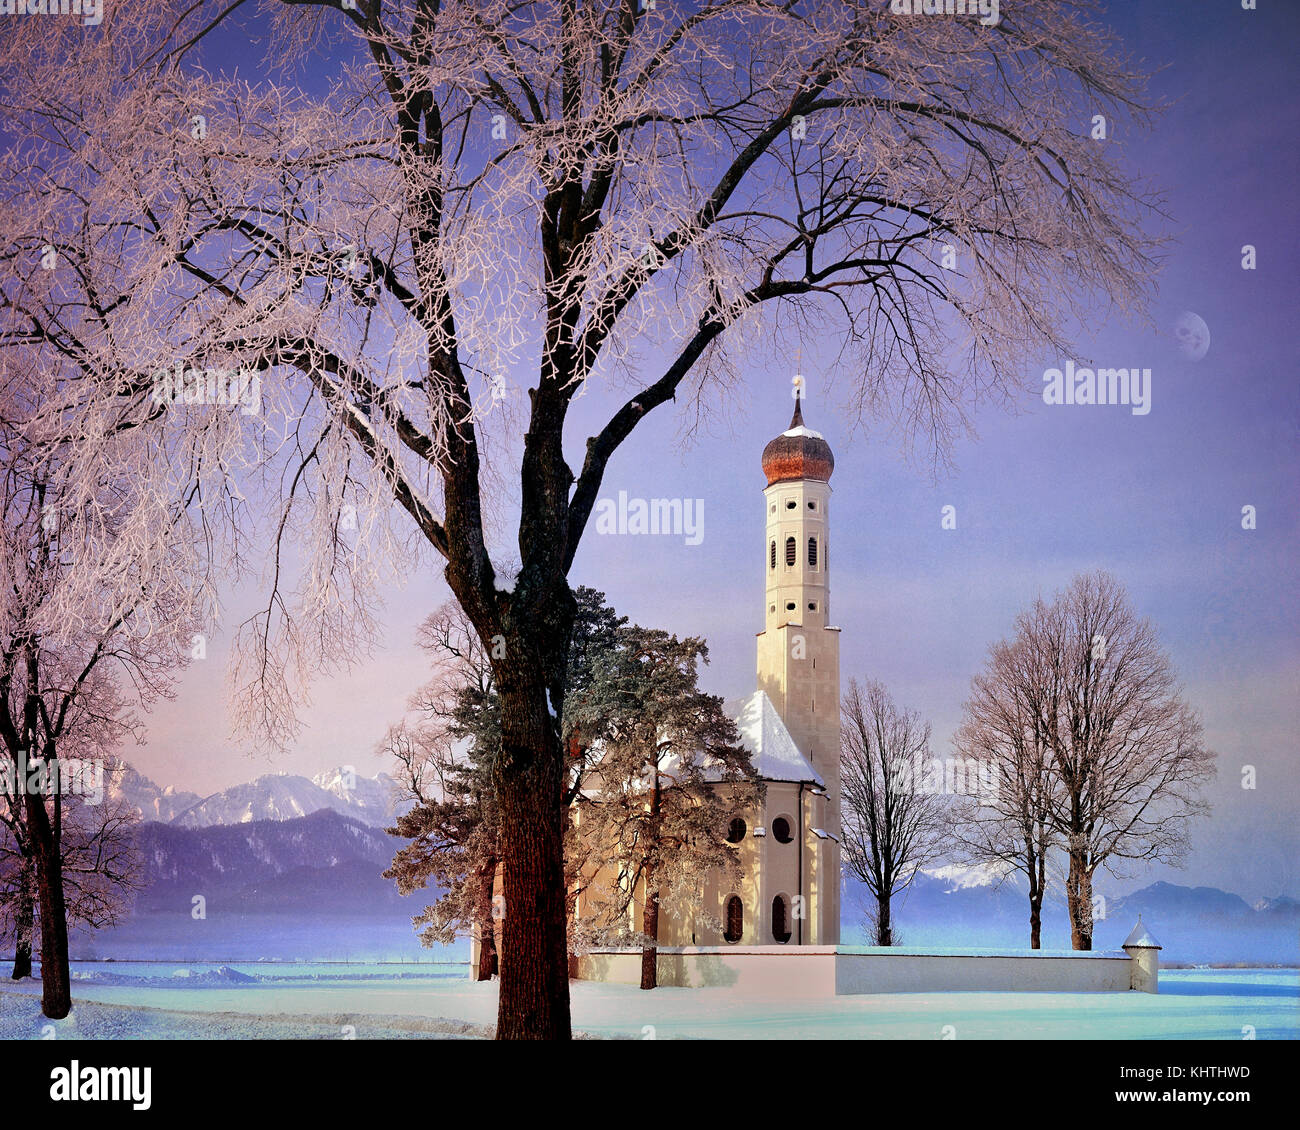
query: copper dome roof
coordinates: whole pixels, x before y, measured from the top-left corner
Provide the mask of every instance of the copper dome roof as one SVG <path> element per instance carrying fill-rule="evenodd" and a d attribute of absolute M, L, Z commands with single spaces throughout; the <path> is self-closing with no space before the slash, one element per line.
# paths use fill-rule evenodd
<path fill-rule="evenodd" d="M 780 481 L 803 479 L 829 481 L 834 468 L 834 459 L 831 449 L 821 434 L 806 427 L 802 416 L 800 399 L 796 398 L 796 404 L 789 429 L 769 442 L 762 452 L 762 465 L 769 486 Z"/>

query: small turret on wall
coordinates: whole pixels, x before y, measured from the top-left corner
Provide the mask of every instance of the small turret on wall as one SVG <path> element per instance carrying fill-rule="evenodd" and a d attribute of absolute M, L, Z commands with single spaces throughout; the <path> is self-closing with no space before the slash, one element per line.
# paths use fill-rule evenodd
<path fill-rule="evenodd" d="M 1138 921 L 1122 947 L 1130 957 L 1131 990 L 1152 993 L 1158 993 L 1159 963 L 1159 953 L 1162 948 L 1143 923 L 1140 914 Z"/>

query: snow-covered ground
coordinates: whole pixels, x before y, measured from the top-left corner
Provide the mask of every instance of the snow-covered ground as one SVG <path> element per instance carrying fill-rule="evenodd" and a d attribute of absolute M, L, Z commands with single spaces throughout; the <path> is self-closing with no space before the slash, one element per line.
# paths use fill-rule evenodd
<path fill-rule="evenodd" d="M 1300 970 L 1162 970 L 1160 994 L 966 993 L 887 994 L 800 1000 L 749 998 L 730 990 L 661 988 L 649 993 L 631 987 L 575 982 L 571 987 L 575 1031 L 597 1037 L 795 1039 L 1183 1038 L 1187 1039 L 1300 1038 Z M 39 1014 L 39 981 L 0 985 L 0 1038 L 38 1038 L 52 1034 L 57 1038 L 255 1038 L 457 1038 L 490 1036 L 495 1017 L 497 984 L 468 982 L 463 965 L 250 964 L 241 966 L 179 966 L 156 963 L 79 963 L 74 972 L 74 1011 L 65 1021 L 50 1022 Z"/>

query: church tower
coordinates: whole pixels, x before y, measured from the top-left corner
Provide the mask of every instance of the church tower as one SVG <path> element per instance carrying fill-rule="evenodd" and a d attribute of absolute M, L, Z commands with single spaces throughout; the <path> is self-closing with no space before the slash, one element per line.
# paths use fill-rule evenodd
<path fill-rule="evenodd" d="M 813 920 L 811 933 L 819 945 L 839 943 L 840 848 L 840 712 L 839 629 L 830 624 L 829 551 L 829 507 L 834 457 L 823 435 L 806 427 L 802 412 L 800 379 L 796 378 L 796 403 L 789 428 L 766 445 L 761 458 L 766 480 L 764 562 L 765 577 L 764 630 L 757 635 L 757 688 L 766 693 L 797 746 L 825 784 L 817 806 L 818 875 L 810 876 L 818 893 L 809 910 Z"/>

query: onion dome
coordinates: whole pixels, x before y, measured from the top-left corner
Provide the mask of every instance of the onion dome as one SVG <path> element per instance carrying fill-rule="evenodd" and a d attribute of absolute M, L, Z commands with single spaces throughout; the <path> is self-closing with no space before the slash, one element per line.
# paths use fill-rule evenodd
<path fill-rule="evenodd" d="M 769 486 L 780 481 L 810 479 L 828 482 L 834 468 L 834 459 L 831 449 L 821 434 L 808 428 L 804 422 L 801 410 L 801 399 L 797 397 L 790 428 L 769 442 L 762 452 L 762 466 Z"/>

